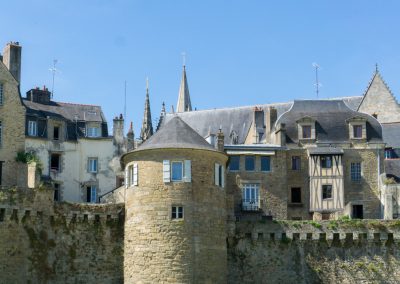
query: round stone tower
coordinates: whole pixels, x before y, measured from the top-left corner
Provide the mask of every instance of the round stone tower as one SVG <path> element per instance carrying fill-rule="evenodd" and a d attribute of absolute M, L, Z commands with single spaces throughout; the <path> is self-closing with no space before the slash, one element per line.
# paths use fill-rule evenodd
<path fill-rule="evenodd" d="M 213 147 L 176 115 L 150 138 L 137 149 L 124 155 L 121 160 L 125 167 L 126 181 L 126 210 L 124 256 L 124 278 L 127 283 L 156 283 L 160 282 L 185 283 L 227 283 L 227 250 L 226 246 L 227 228 L 225 177 L 225 167 L 227 156 Z"/>

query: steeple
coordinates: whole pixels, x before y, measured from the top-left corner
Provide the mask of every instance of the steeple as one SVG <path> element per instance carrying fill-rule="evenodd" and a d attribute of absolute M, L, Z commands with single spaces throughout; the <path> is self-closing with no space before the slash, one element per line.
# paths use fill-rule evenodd
<path fill-rule="evenodd" d="M 183 65 L 183 70 L 181 82 L 179 92 L 177 105 L 176 110 L 176 112 L 181 112 L 192 111 L 191 101 L 190 98 L 188 85 L 187 81 L 186 70 L 185 65 Z"/>
<path fill-rule="evenodd" d="M 145 141 L 150 137 L 153 135 L 153 129 L 152 125 L 151 114 L 149 96 L 149 88 L 148 79 L 146 79 L 146 97 L 145 104 L 143 121 L 141 130 L 140 137 L 143 141 Z"/>
<path fill-rule="evenodd" d="M 129 132 L 128 130 L 127 137 L 127 151 L 130 151 L 134 149 L 134 137 L 133 122 L 131 122 L 130 125 Z"/>
<path fill-rule="evenodd" d="M 162 108 L 160 116 L 156 130 L 156 132 L 158 131 L 164 122 L 166 114 L 165 104 L 163 101 L 162 106 Z"/>

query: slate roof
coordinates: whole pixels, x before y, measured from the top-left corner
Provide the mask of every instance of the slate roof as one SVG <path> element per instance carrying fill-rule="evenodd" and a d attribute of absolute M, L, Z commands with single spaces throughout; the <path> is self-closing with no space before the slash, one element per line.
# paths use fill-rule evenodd
<path fill-rule="evenodd" d="M 137 148 L 135 151 L 139 151 L 149 149 L 172 148 L 199 149 L 216 151 L 216 149 L 212 146 L 202 137 L 179 117 L 178 116 L 174 116 L 165 124 L 152 136 Z"/>
<path fill-rule="evenodd" d="M 400 159 L 388 159 L 384 161 L 385 165 L 385 171 L 387 176 L 390 177 L 394 177 L 396 181 L 396 182 L 400 182 Z"/>
<path fill-rule="evenodd" d="M 40 117 L 47 117 L 47 116 L 64 119 L 71 121 L 75 121 L 76 120 L 80 121 L 95 122 L 105 122 L 106 120 L 100 106 L 91 105 L 75 104 L 70 103 L 56 102 L 52 101 L 47 104 L 33 102 L 24 98 L 23 102 L 27 108 L 27 114 L 36 115 Z"/>
<path fill-rule="evenodd" d="M 311 148 L 308 148 L 308 152 L 312 155 L 330 154 L 332 155 L 336 154 L 336 155 L 345 153 L 344 152 L 343 149 L 335 147 L 315 147 Z"/>
<path fill-rule="evenodd" d="M 254 110 L 254 106 L 244 106 L 246 107 L 225 108 L 221 109 L 201 110 L 171 114 L 166 114 L 165 121 L 168 122 L 173 116 L 178 116 L 199 134 L 203 137 L 207 137 L 210 133 L 215 134 L 221 129 L 225 136 L 225 140 L 224 141 L 226 145 L 232 144 L 232 136 L 237 134 L 237 144 L 244 144 L 246 138 L 253 120 Z M 272 106 L 277 109 L 278 116 L 286 111 L 291 107 L 292 103 L 288 101 L 288 103 L 258 105 L 257 108 L 266 111 L 268 107 Z"/>
<path fill-rule="evenodd" d="M 386 124 L 382 124 L 382 133 L 384 142 L 387 144 L 387 147 L 398 148 L 400 148 L 400 123 L 384 123 Z"/>
<path fill-rule="evenodd" d="M 363 113 L 360 113 L 351 109 L 341 100 L 306 100 L 298 101 L 296 100 L 290 110 L 277 119 L 276 126 L 283 122 L 286 126 L 286 135 L 287 143 L 298 143 L 298 127 L 296 121 L 305 117 L 310 117 L 316 121 L 316 136 L 317 142 L 328 143 L 337 143 L 349 141 L 348 126 L 346 120 L 355 117 L 364 117 L 367 121 L 367 136 L 369 142 L 381 142 L 382 138 L 382 130 L 379 122 L 373 117 Z"/>

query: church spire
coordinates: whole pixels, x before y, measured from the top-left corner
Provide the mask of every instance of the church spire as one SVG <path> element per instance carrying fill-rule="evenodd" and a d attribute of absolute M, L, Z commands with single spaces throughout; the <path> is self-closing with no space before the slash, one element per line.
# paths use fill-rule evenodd
<path fill-rule="evenodd" d="M 147 139 L 153 135 L 153 130 L 151 116 L 150 104 L 149 95 L 149 90 L 148 77 L 146 80 L 146 97 L 145 104 L 143 121 L 141 130 L 140 137 L 142 141 L 146 141 Z"/>
<path fill-rule="evenodd" d="M 192 111 L 191 101 L 190 98 L 188 85 L 187 81 L 186 70 L 185 65 L 183 65 L 183 70 L 181 82 L 179 92 L 178 100 L 176 110 L 176 112 L 181 112 Z"/>

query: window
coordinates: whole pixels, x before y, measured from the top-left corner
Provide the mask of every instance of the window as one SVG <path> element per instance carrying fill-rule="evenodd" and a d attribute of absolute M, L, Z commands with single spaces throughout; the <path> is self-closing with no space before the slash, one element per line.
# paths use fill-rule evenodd
<path fill-rule="evenodd" d="M 260 158 L 261 160 L 261 171 L 265 171 L 267 172 L 271 171 L 270 162 L 270 157 L 261 156 Z"/>
<path fill-rule="evenodd" d="M 243 185 L 242 198 L 242 209 L 245 211 L 258 211 L 260 206 L 259 197 L 259 184 L 245 184 Z"/>
<path fill-rule="evenodd" d="M 59 140 L 59 133 L 60 127 L 58 126 L 54 126 L 53 131 L 53 140 Z"/>
<path fill-rule="evenodd" d="M 191 182 L 191 160 L 177 161 L 163 160 L 163 179 L 164 183 L 171 182 Z"/>
<path fill-rule="evenodd" d="M 232 171 L 237 171 L 239 170 L 240 160 L 240 156 L 230 156 L 229 159 L 229 170 Z"/>
<path fill-rule="evenodd" d="M 352 208 L 352 219 L 363 219 L 363 205 L 353 205 Z"/>
<path fill-rule="evenodd" d="M 292 188 L 291 189 L 291 202 L 294 203 L 301 203 L 301 188 L 299 187 L 294 187 Z"/>
<path fill-rule="evenodd" d="M 137 186 L 138 184 L 138 164 L 136 163 L 132 164 L 134 165 L 129 166 L 129 180 L 128 182 L 130 186 Z"/>
<path fill-rule="evenodd" d="M 300 170 L 301 168 L 301 160 L 299 156 L 292 156 L 292 170 Z"/>
<path fill-rule="evenodd" d="M 95 185 L 91 185 L 86 187 L 86 202 L 91 203 L 96 203 L 97 201 L 97 190 Z"/>
<path fill-rule="evenodd" d="M 59 172 L 60 170 L 60 154 L 53 154 L 55 153 L 51 154 L 50 163 L 50 169 L 54 171 Z"/>
<path fill-rule="evenodd" d="M 351 163 L 351 181 L 356 182 L 360 182 L 361 180 L 361 163 L 359 162 L 354 162 L 356 163 Z"/>
<path fill-rule="evenodd" d="M 93 173 L 97 173 L 98 169 L 98 159 L 96 158 L 89 158 L 88 161 L 88 172 Z"/>
<path fill-rule="evenodd" d="M 0 83 L 0 105 L 3 105 L 4 89 L 4 84 L 2 83 Z"/>
<path fill-rule="evenodd" d="M 322 199 L 328 199 L 332 198 L 332 185 L 322 185 Z"/>
<path fill-rule="evenodd" d="M 37 123 L 38 122 L 29 120 L 28 123 L 28 135 L 31 136 L 37 136 Z"/>
<path fill-rule="evenodd" d="M 302 138 L 305 139 L 310 139 L 311 137 L 311 125 L 303 125 L 302 128 Z"/>
<path fill-rule="evenodd" d="M 56 183 L 54 185 L 54 201 L 60 201 L 60 184 Z"/>
<path fill-rule="evenodd" d="M 172 214 L 171 218 L 174 219 L 183 219 L 183 213 L 184 215 L 183 206 L 172 206 Z"/>
<path fill-rule="evenodd" d="M 100 128 L 98 127 L 88 127 L 87 130 L 87 137 L 100 137 Z"/>
<path fill-rule="evenodd" d="M 353 138 L 362 138 L 362 125 L 353 125 Z"/>
<path fill-rule="evenodd" d="M 391 159 L 396 158 L 396 155 L 394 150 L 392 149 L 385 149 L 385 159 Z"/>
<path fill-rule="evenodd" d="M 217 163 L 215 165 L 215 185 L 222 187 L 224 187 L 224 182 L 225 184 L 224 177 L 225 173 L 224 168 L 223 166 Z"/>
<path fill-rule="evenodd" d="M 248 171 L 254 171 L 255 169 L 255 157 L 253 156 L 245 156 L 245 170 Z"/>
<path fill-rule="evenodd" d="M 180 161 L 175 161 L 171 163 L 172 165 L 172 181 L 182 181 L 183 175 L 183 163 Z"/>
<path fill-rule="evenodd" d="M 331 168 L 332 166 L 332 156 L 321 156 L 321 167 L 324 168 Z"/>

